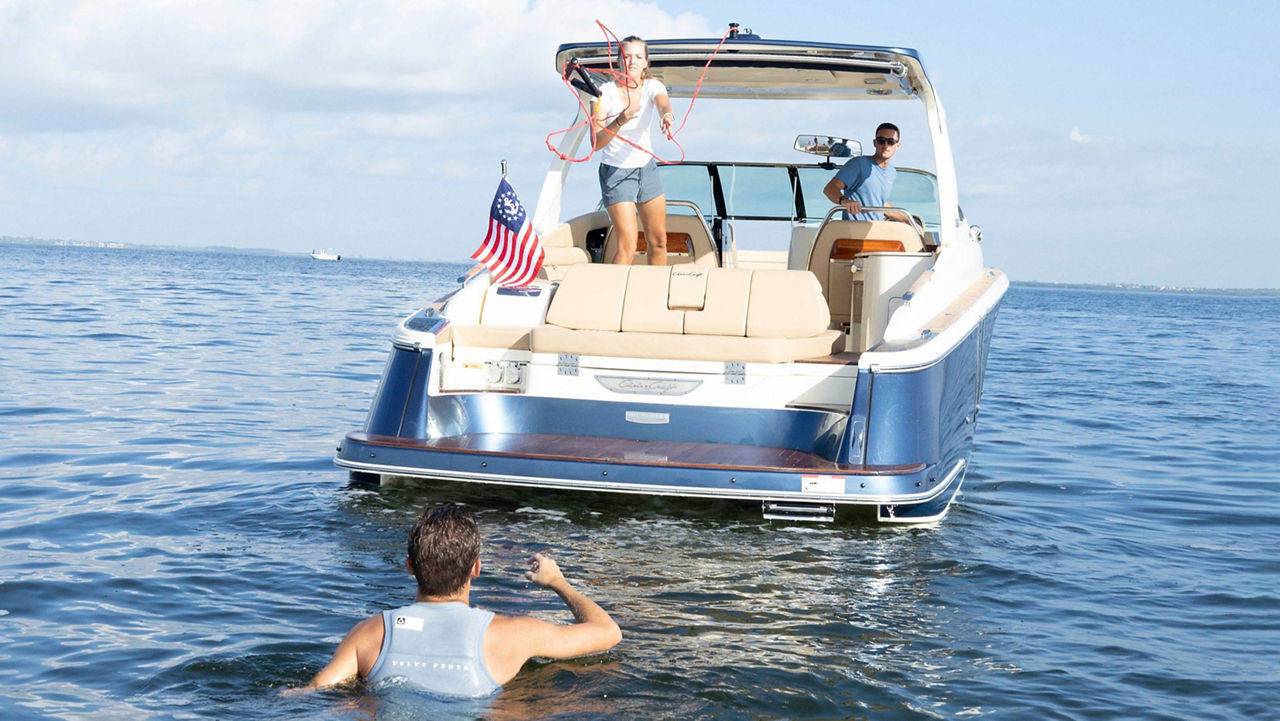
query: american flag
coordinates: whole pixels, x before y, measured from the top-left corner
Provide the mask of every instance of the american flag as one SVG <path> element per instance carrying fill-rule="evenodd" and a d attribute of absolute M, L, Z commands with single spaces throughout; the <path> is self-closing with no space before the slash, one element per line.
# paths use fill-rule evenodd
<path fill-rule="evenodd" d="M 514 190 L 504 177 L 500 182 L 491 207 L 488 232 L 484 240 L 471 257 L 488 267 L 494 283 L 507 287 L 525 286 L 534 280 L 543 263 L 545 255 L 540 239 L 534 231 Z"/>

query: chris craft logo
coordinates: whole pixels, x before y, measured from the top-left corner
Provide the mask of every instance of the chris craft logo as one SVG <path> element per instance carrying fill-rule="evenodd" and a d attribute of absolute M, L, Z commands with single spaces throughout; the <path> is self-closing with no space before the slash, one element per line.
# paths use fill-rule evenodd
<path fill-rule="evenodd" d="M 606 376 L 596 375 L 596 380 L 607 389 L 616 393 L 673 396 L 685 395 L 691 392 L 702 384 L 702 380 L 694 379 L 670 379 L 616 376 Z"/>

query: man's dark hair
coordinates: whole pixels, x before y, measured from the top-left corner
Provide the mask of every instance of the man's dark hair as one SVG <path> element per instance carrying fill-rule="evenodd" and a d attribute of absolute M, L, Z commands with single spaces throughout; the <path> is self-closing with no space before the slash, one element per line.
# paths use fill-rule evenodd
<path fill-rule="evenodd" d="M 460 506 L 453 504 L 441 506 L 423 514 L 414 525 L 409 536 L 408 551 L 420 596 L 448 596 L 460 590 L 470 577 L 471 571 L 480 554 L 480 537 L 477 525 L 472 515 Z"/>
<path fill-rule="evenodd" d="M 892 130 L 898 139 L 902 138 L 898 127 L 892 123 L 888 122 L 884 122 L 877 127 L 875 132 L 878 135 L 881 130 Z"/>

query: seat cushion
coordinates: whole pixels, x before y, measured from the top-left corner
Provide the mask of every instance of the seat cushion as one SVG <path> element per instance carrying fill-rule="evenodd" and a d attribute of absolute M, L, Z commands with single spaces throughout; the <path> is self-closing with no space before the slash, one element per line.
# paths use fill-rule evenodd
<path fill-rule="evenodd" d="M 682 311 L 668 309 L 668 302 L 671 268 L 666 266 L 633 266 L 629 272 L 622 313 L 621 330 L 625 332 L 647 332 L 679 334 L 683 332 L 684 315 Z"/>
<path fill-rule="evenodd" d="M 818 279 L 809 271 L 783 270 L 755 270 L 752 275 L 746 329 L 747 337 L 799 338 L 816 336 L 826 331 L 830 323 L 830 314 Z"/>
<path fill-rule="evenodd" d="M 746 269 L 730 269 L 712 268 L 708 274 L 706 295 L 703 310 L 685 312 L 685 333 L 727 336 L 746 336 L 747 312 L 753 271 Z"/>
<path fill-rule="evenodd" d="M 570 329 L 620 331 L 624 300 L 630 266 L 602 264 L 579 264 L 571 266 L 558 286 L 549 306 L 546 318 L 547 323 Z"/>

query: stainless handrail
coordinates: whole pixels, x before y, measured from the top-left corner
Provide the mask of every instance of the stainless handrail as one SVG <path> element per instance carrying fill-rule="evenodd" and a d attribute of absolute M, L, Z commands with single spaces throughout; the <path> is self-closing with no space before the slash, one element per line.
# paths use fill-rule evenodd
<path fill-rule="evenodd" d="M 914 215 L 905 209 L 886 206 L 863 206 L 858 213 L 869 212 L 877 212 L 894 211 L 904 213 L 908 219 L 908 224 L 919 236 L 924 245 L 929 245 L 922 225 L 918 224 L 917 220 Z M 843 206 L 837 205 L 827 212 L 819 228 L 819 233 L 821 232 L 821 228 L 827 224 L 836 212 L 846 212 Z"/>
<path fill-rule="evenodd" d="M 717 242 L 715 235 L 706 221 L 706 217 L 702 212 L 698 205 L 692 201 L 675 199 L 677 200 L 667 199 L 668 212 L 672 205 L 689 208 L 694 211 L 694 217 L 698 218 L 707 232 L 708 237 L 711 239 L 713 253 L 716 257 L 717 264 L 722 263 L 723 251 L 721 244 Z"/>
<path fill-rule="evenodd" d="M 695 215 L 703 219 L 705 224 L 705 217 L 700 208 L 693 201 L 672 199 L 668 199 L 666 202 L 667 207 L 674 205 L 686 207 L 690 208 L 695 211 Z"/>

